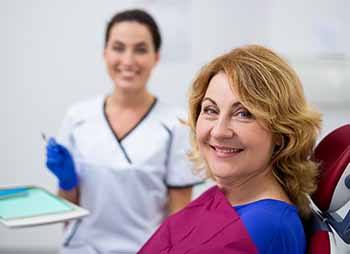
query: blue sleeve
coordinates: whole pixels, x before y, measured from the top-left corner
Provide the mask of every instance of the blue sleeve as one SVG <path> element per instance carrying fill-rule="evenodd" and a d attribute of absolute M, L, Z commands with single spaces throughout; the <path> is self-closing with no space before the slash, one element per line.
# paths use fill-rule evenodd
<path fill-rule="evenodd" d="M 306 254 L 306 241 L 304 235 L 303 227 L 300 221 L 296 216 L 288 216 L 288 213 L 285 218 L 281 218 L 279 225 L 275 233 L 267 253 L 274 253 L 297 254 Z"/>
<path fill-rule="evenodd" d="M 252 205 L 236 207 L 236 210 L 239 214 L 245 226 L 257 248 L 260 254 L 272 254 L 276 253 L 291 254 L 305 254 L 306 248 L 306 243 L 304 230 L 299 216 L 295 207 L 289 205 L 276 202 L 262 201 L 264 202 L 259 202 Z"/>

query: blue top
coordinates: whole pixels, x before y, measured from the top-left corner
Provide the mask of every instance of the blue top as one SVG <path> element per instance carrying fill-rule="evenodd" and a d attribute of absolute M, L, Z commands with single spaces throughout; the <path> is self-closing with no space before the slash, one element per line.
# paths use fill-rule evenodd
<path fill-rule="evenodd" d="M 266 199 L 243 205 L 233 207 L 240 216 L 260 254 L 281 254 L 306 254 L 306 240 L 303 226 L 297 211 L 296 207 L 285 202 L 271 199 Z"/>

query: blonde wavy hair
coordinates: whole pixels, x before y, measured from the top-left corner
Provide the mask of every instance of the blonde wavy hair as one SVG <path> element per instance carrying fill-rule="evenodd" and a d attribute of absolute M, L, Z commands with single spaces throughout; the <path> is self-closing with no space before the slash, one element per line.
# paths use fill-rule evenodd
<path fill-rule="evenodd" d="M 276 136 L 281 137 L 281 145 L 276 148 L 271 159 L 273 173 L 284 189 L 293 203 L 297 206 L 301 216 L 305 218 L 310 214 L 309 195 L 316 190 L 316 180 L 318 173 L 318 165 L 310 159 L 314 148 L 321 124 L 321 114 L 312 108 L 306 101 L 301 83 L 297 75 L 285 60 L 269 49 L 258 45 L 250 45 L 237 48 L 228 53 L 218 57 L 203 67 L 193 82 L 190 90 L 189 101 L 189 117 L 188 121 L 191 131 L 191 139 L 192 149 L 189 154 L 190 159 L 194 162 L 197 172 L 204 173 L 210 178 L 210 172 L 199 152 L 198 145 L 196 141 L 196 123 L 201 110 L 201 103 L 212 77 L 219 72 L 224 72 L 230 81 L 231 87 L 239 96 L 242 104 Z"/>

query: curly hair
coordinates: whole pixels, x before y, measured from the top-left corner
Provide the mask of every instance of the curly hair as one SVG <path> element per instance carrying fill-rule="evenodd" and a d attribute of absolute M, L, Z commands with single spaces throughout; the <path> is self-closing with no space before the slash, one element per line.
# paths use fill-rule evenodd
<path fill-rule="evenodd" d="M 210 171 L 200 154 L 196 140 L 196 123 L 201 110 L 201 103 L 212 77 L 219 72 L 223 72 L 227 75 L 232 89 L 239 95 L 241 103 L 276 136 L 281 137 L 281 144 L 274 151 L 270 161 L 273 169 L 273 174 L 280 183 L 293 203 L 297 206 L 301 216 L 305 218 L 310 214 L 309 195 L 316 190 L 316 182 L 318 174 L 318 164 L 312 161 L 311 157 L 321 125 L 321 114 L 310 106 L 306 101 L 301 83 L 297 75 L 285 60 L 269 49 L 258 45 L 250 45 L 237 48 L 228 53 L 218 57 L 202 68 L 192 84 L 189 97 L 189 117 L 188 121 L 191 131 L 191 139 L 192 149 L 189 154 L 189 158 L 194 162 L 197 172 L 201 173 L 205 172 L 210 178 Z"/>

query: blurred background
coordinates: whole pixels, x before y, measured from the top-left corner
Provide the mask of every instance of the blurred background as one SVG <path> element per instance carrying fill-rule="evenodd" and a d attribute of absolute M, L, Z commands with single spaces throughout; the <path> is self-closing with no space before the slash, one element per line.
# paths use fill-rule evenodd
<path fill-rule="evenodd" d="M 103 59 L 103 43 L 105 24 L 114 13 L 130 7 L 143 8 L 153 14 L 160 26 L 164 41 L 160 61 L 149 84 L 154 94 L 172 104 L 186 107 L 186 96 L 189 85 L 201 66 L 212 58 L 237 46 L 254 43 L 265 45 L 282 54 L 298 72 L 303 83 L 307 97 L 324 115 L 323 129 L 320 138 L 339 126 L 350 122 L 350 35 L 348 30 L 350 23 L 350 2 L 346 0 L 283 1 L 273 0 L 215 0 L 129 0 L 89 0 L 0 0 L 0 112 L 1 116 L 0 133 L 0 186 L 15 185 L 37 185 L 56 192 L 56 180 L 44 167 L 44 144 L 40 133 L 45 132 L 48 136 L 56 135 L 68 106 L 77 101 L 108 92 L 113 87 L 106 74 Z M 23 253 L 54 254 L 61 242 L 62 224 L 11 230 L 0 225 L 0 254 Z M 205 184 L 196 188 L 194 196 L 202 192 L 209 184 Z"/>

